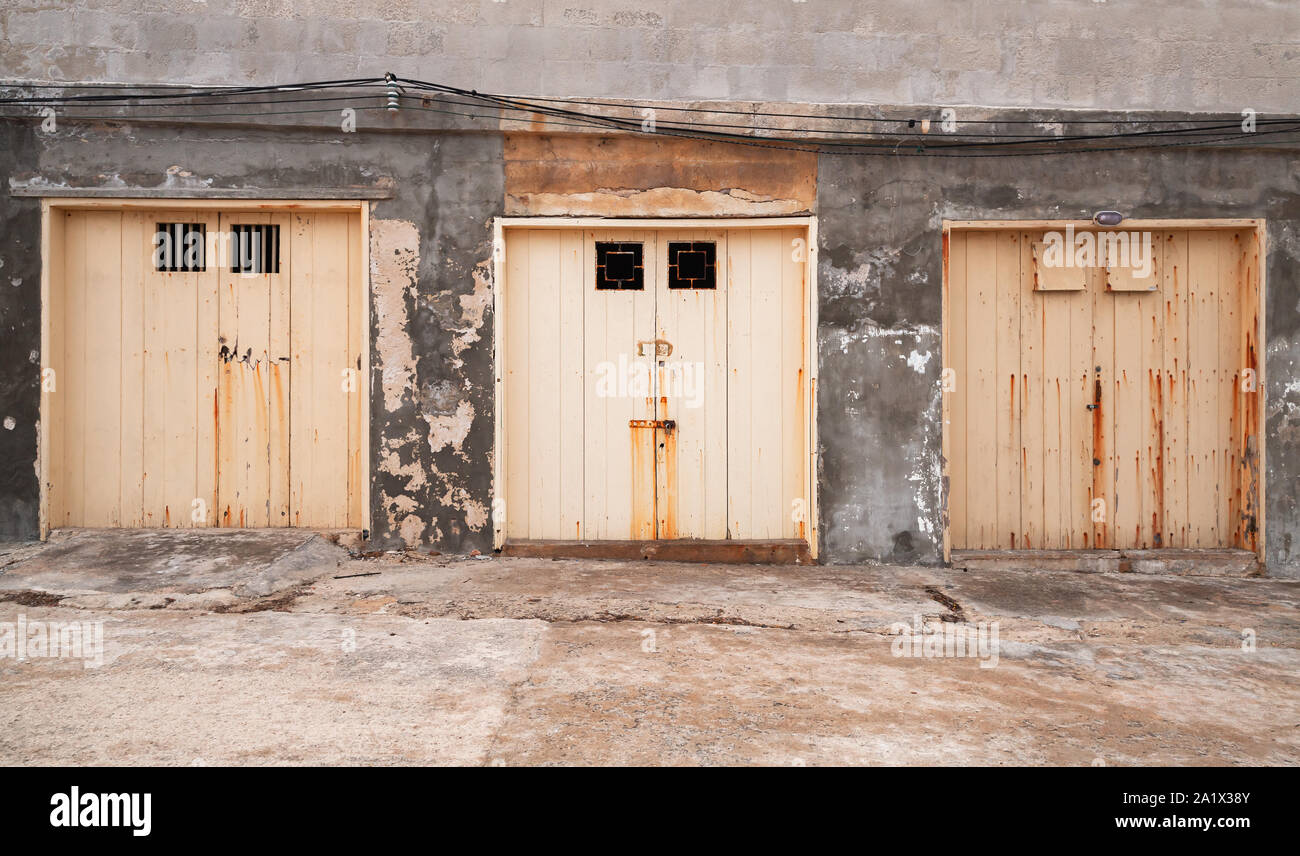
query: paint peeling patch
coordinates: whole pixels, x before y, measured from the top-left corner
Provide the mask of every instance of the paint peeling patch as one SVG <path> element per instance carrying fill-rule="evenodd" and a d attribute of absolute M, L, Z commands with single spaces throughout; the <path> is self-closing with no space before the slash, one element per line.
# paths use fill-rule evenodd
<path fill-rule="evenodd" d="M 425 413 L 424 417 L 429 426 L 429 442 L 431 450 L 435 454 L 444 448 L 450 448 L 464 458 L 463 445 L 469 434 L 475 415 L 474 407 L 470 402 L 462 400 L 457 405 L 454 413 L 441 415 Z"/>
<path fill-rule="evenodd" d="M 488 521 L 488 509 L 484 504 L 472 498 L 468 491 L 461 487 L 457 486 L 449 488 L 440 500 L 443 505 L 450 508 L 456 508 L 464 512 L 465 522 L 469 529 L 476 532 L 483 530 Z"/>
<path fill-rule="evenodd" d="M 917 350 L 913 349 L 907 357 L 907 364 L 915 371 L 920 374 L 924 374 L 926 366 L 931 358 L 932 354 L 928 351 L 922 355 Z"/>
<path fill-rule="evenodd" d="M 643 190 L 602 188 L 591 192 L 565 193 L 538 192 L 513 194 L 507 197 L 507 213 L 511 215 L 556 216 L 643 216 L 666 217 L 711 216 L 763 216 L 807 214 L 810 206 L 802 200 L 769 197 L 735 188 L 701 191 L 677 187 L 657 187 Z"/>
<path fill-rule="evenodd" d="M 402 463 L 400 450 L 419 440 L 415 431 L 411 431 L 403 438 L 385 438 L 379 457 L 379 472 L 406 479 L 405 490 L 413 491 L 427 486 L 426 472 L 418 460 L 413 460 L 408 463 Z"/>
<path fill-rule="evenodd" d="M 457 357 L 472 344 L 479 342 L 487 308 L 492 301 L 491 259 L 477 263 L 473 271 L 474 290 L 469 294 L 458 295 L 460 307 L 461 325 L 455 332 L 452 344 L 453 352 Z"/>
<path fill-rule="evenodd" d="M 427 526 L 423 520 L 414 514 L 408 514 L 402 521 L 398 530 L 400 536 L 408 548 L 417 546 L 421 541 L 424 532 Z"/>
<path fill-rule="evenodd" d="M 160 188 L 171 189 L 209 189 L 212 185 L 212 178 L 204 179 L 197 177 L 190 171 L 178 165 L 171 165 L 165 171 L 164 180 Z"/>
<path fill-rule="evenodd" d="M 385 409 L 391 413 L 396 411 L 414 388 L 416 362 L 408 326 L 408 298 L 415 298 L 419 258 L 419 231 L 412 222 L 400 220 L 374 220 L 371 224 L 371 280 L 374 321 L 376 327 L 375 350 L 380 376 Z"/>

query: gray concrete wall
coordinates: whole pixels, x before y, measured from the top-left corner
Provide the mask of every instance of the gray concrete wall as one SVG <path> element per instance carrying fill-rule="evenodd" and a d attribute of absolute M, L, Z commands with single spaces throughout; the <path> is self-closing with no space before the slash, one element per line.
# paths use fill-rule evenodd
<path fill-rule="evenodd" d="M 39 484 L 35 468 L 40 374 L 40 205 L 37 199 L 14 199 L 5 192 L 0 194 L 0 541 L 31 538 L 37 533 Z M 0 121 L 0 176 L 32 169 L 40 156 L 32 124 Z"/>
<path fill-rule="evenodd" d="M 16 0 L 0 14 L 0 77 L 31 80 L 219 84 L 269 84 L 394 73 L 484 91 L 528 95 L 617 97 L 676 101 L 689 99 L 1188 110 L 1193 111 L 1293 111 L 1300 89 L 1300 4 L 1290 0 L 994 0 L 940 3 L 917 0 L 773 0 L 724 4 L 686 0 L 650 3 L 629 0 L 77 0 Z"/>
<path fill-rule="evenodd" d="M 1300 385 L 1295 378 L 1300 356 L 1300 178 L 1293 151 L 1189 151 L 978 159 L 822 157 L 819 170 L 820 304 L 819 350 L 822 532 L 825 554 L 833 562 L 872 560 L 936 562 L 941 558 L 942 518 L 940 376 L 942 245 L 942 219 L 1088 219 L 1097 209 L 1118 209 L 1130 217 L 1171 218 L 1268 217 L 1266 293 L 1266 551 L 1271 574 L 1300 577 Z"/>

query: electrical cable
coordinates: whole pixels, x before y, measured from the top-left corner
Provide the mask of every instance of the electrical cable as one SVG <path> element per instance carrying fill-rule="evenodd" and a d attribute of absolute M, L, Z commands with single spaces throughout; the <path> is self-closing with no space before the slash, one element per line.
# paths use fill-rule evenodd
<path fill-rule="evenodd" d="M 1260 137 L 1300 132 L 1300 117 L 1255 118 L 1256 130 L 1221 136 L 1212 135 L 1242 127 L 1235 119 L 1163 120 L 956 120 L 958 124 L 1062 126 L 1073 124 L 1146 125 L 1178 124 L 1184 126 L 1103 133 L 1034 135 L 1001 133 L 921 132 L 915 119 L 826 116 L 719 108 L 646 106 L 632 103 L 553 98 L 521 98 L 485 93 L 432 82 L 388 76 L 249 87 L 206 87 L 188 91 L 105 93 L 0 98 L 0 107 L 62 107 L 70 111 L 86 107 L 178 106 L 219 108 L 347 101 L 356 110 L 385 109 L 355 102 L 366 97 L 358 94 L 318 97 L 281 97 L 340 89 L 399 88 L 406 98 L 455 107 L 495 110 L 497 114 L 444 110 L 407 103 L 401 109 L 498 121 L 524 121 L 502 114 L 521 113 L 544 116 L 548 127 L 579 127 L 828 154 L 949 157 L 1015 156 L 1148 149 L 1201 145 L 1219 148 L 1288 144 L 1299 140 L 1252 142 Z M 757 119 L 794 118 L 816 121 L 849 121 L 861 123 L 909 124 L 907 131 L 855 130 L 836 128 L 767 128 L 744 124 L 682 120 L 650 123 L 639 117 L 613 116 L 555 105 L 572 104 L 670 112 L 742 115 Z M 65 117 L 75 120 L 100 121 L 220 119 L 224 117 L 319 114 L 336 112 L 332 109 L 237 112 L 221 109 L 205 115 L 145 114 L 94 116 L 70 112 Z M 58 88 L 52 84 L 11 84 L 11 88 Z M 133 89 L 158 88 L 162 85 L 141 85 Z M 1133 145 L 1102 145 L 1135 140 Z"/>

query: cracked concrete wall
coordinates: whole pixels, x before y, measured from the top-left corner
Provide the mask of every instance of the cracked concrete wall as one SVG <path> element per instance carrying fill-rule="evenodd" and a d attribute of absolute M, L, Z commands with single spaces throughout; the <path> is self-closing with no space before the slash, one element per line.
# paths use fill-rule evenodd
<path fill-rule="evenodd" d="M 176 127 L 62 122 L 54 135 L 39 134 L 32 122 L 0 122 L 0 176 L 12 185 L 221 189 L 378 186 L 391 182 L 394 198 L 373 203 L 371 243 L 371 534 L 378 546 L 433 545 L 450 552 L 489 551 L 493 435 L 493 372 L 491 342 L 491 218 L 501 214 L 503 195 L 502 141 L 500 134 L 345 134 L 329 130 Z M 36 425 L 39 395 L 40 317 L 39 201 L 5 194 L 0 199 L 0 313 L 5 328 L 0 343 L 0 441 L 0 538 L 29 538 L 37 535 Z"/>
<path fill-rule="evenodd" d="M 938 562 L 941 558 L 943 522 L 940 389 L 941 347 L 942 220 L 947 219 L 1088 219 L 1098 209 L 1117 209 L 1134 218 L 1268 218 L 1266 321 L 1266 554 L 1270 575 L 1300 576 L 1300 384 L 1295 377 L 1300 345 L 1300 173 L 1292 151 L 1239 150 L 1075 155 L 1067 157 L 955 159 L 822 157 L 819 178 L 819 408 L 822 553 L 833 563 L 870 560 Z"/>
<path fill-rule="evenodd" d="M 507 133 L 505 143 L 506 209 L 509 215 L 630 217 L 755 216 L 784 216 L 810 213 L 816 202 L 817 159 L 815 154 L 666 137 Z"/>
<path fill-rule="evenodd" d="M 40 325 L 40 201 L 33 199 L 17 199 L 4 192 L 0 197 L 0 541 L 33 538 L 38 530 L 39 481 L 36 468 L 39 398 L 41 332 Z M 0 175 L 32 169 L 39 155 L 32 123 L 0 122 Z"/>
<path fill-rule="evenodd" d="M 674 0 L 652 4 L 632 0 L 209 0 L 179 16 L 173 0 L 19 0 L 0 11 L 0 65 L 14 78 L 137 83 L 272 84 L 381 75 L 386 72 L 488 92 L 528 95 L 682 99 L 1159 109 L 1291 111 L 1300 70 L 1300 4 L 1287 0 L 1006 0 L 943 4 L 913 0 L 772 0 L 727 4 Z"/>

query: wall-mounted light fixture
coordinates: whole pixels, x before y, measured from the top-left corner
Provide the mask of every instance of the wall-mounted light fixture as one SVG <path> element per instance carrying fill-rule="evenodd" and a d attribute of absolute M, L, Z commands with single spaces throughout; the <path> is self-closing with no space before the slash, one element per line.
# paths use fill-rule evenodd
<path fill-rule="evenodd" d="M 1117 211 L 1109 210 L 1104 210 L 1094 214 L 1092 219 L 1094 223 L 1104 226 L 1116 226 L 1120 224 L 1124 218 L 1124 215 Z"/>

